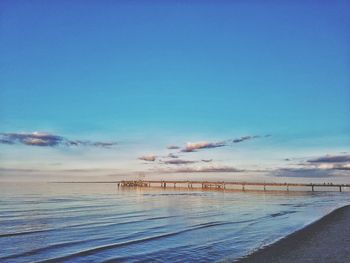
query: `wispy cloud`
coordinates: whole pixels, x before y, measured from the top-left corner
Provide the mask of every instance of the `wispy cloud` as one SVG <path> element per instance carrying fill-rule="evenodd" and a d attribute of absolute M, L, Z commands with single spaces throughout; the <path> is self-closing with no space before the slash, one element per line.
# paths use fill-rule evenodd
<path fill-rule="evenodd" d="M 242 172 L 245 170 L 238 169 L 234 167 L 226 166 L 207 166 L 203 167 L 182 167 L 167 169 L 160 169 L 156 172 L 163 173 L 231 173 Z"/>
<path fill-rule="evenodd" d="M 34 132 L 32 133 L 0 133 L 0 144 L 8 144 L 12 145 L 17 144 L 22 144 L 30 146 L 54 147 L 57 146 L 90 146 L 107 148 L 113 146 L 117 144 L 116 142 L 89 141 L 90 140 L 70 140 L 64 137 L 58 135 L 42 132 Z"/>
<path fill-rule="evenodd" d="M 180 165 L 187 164 L 192 164 L 196 162 L 196 161 L 185 160 L 179 159 L 173 159 L 171 160 L 163 161 L 163 163 L 168 164 Z"/>
<path fill-rule="evenodd" d="M 171 145 L 166 148 L 168 149 L 180 149 L 181 147 L 175 145 Z"/>
<path fill-rule="evenodd" d="M 235 139 L 231 139 L 217 142 L 210 142 L 206 141 L 196 142 L 188 142 L 186 146 L 180 151 L 183 152 L 195 152 L 202 149 L 210 149 L 215 148 L 222 147 L 243 142 L 246 141 L 264 137 L 269 137 L 272 135 L 265 135 L 263 136 L 259 135 L 255 135 L 253 136 L 243 136 Z"/>
<path fill-rule="evenodd" d="M 350 164 L 350 155 L 325 155 L 327 156 L 322 156 L 317 158 L 311 159 L 299 164 L 299 165 L 307 168 L 311 168 L 324 170 L 328 169 L 329 170 L 349 170 Z"/>
<path fill-rule="evenodd" d="M 0 144 L 14 144 L 14 142 L 10 140 L 1 138 L 0 140 Z"/>
<path fill-rule="evenodd" d="M 242 136 L 244 137 L 237 138 L 232 140 L 233 143 L 238 143 L 243 142 L 249 140 L 256 139 L 254 138 L 258 138 L 261 136 Z"/>
<path fill-rule="evenodd" d="M 5 141 L 6 144 L 14 144 L 18 143 L 27 145 L 38 146 L 56 146 L 60 144 L 68 144 L 72 143 L 68 140 L 65 140 L 64 138 L 60 136 L 47 133 L 39 132 L 36 132 L 32 133 L 0 133 L 0 135 L 1 141 Z"/>
<path fill-rule="evenodd" d="M 350 155 L 338 155 L 330 156 L 332 155 L 327 155 L 325 156 L 309 160 L 306 162 L 313 163 L 339 163 L 350 162 Z"/>
<path fill-rule="evenodd" d="M 350 163 L 319 163 L 315 164 L 304 164 L 303 166 L 307 168 L 312 168 L 322 170 L 348 170 L 349 166 L 350 168 Z"/>
<path fill-rule="evenodd" d="M 41 172 L 41 170 L 37 169 L 29 169 L 13 168 L 8 168 L 0 167 L 0 176 L 2 172 L 7 172 L 5 173 L 12 172 Z"/>
<path fill-rule="evenodd" d="M 184 149 L 180 150 L 183 152 L 194 152 L 200 149 L 205 149 L 216 148 L 226 146 L 226 143 L 224 142 L 197 142 L 193 143 L 189 142 Z"/>
<path fill-rule="evenodd" d="M 116 145 L 116 143 L 110 142 L 93 142 L 92 145 L 99 147 L 110 147 Z"/>
<path fill-rule="evenodd" d="M 145 155 L 140 157 L 137 159 L 149 162 L 154 162 L 157 158 L 157 156 L 153 155 Z"/>
<path fill-rule="evenodd" d="M 255 139 L 260 138 L 267 138 L 272 136 L 271 134 L 267 134 L 265 135 L 259 135 L 249 136 L 251 135 L 247 136 L 243 136 L 239 138 L 234 139 L 233 138 L 232 143 L 238 143 L 246 141 Z"/>
<path fill-rule="evenodd" d="M 308 168 L 280 168 L 282 169 L 278 169 L 271 172 L 271 175 L 279 177 L 294 177 L 311 178 L 315 178 L 330 177 L 334 176 L 334 171 L 329 169 Z"/>
<path fill-rule="evenodd" d="M 350 171 L 350 164 L 343 164 L 341 165 L 336 165 L 332 168 L 336 170 Z"/>
<path fill-rule="evenodd" d="M 179 158 L 179 156 L 172 153 L 170 153 L 165 157 L 172 158 Z"/>
<path fill-rule="evenodd" d="M 339 176 L 350 176 L 350 166 L 334 166 L 336 167 L 328 168 L 315 168 L 311 167 L 293 168 L 284 168 L 275 170 L 270 173 L 271 175 L 281 177 L 293 177 L 314 178 L 330 177 Z"/>
<path fill-rule="evenodd" d="M 271 174 L 276 176 L 291 177 L 301 177 L 314 178 L 321 177 L 344 176 L 350 176 L 350 155 L 327 155 L 307 160 L 303 162 L 297 164 L 298 167 L 284 168 L 274 170 Z"/>

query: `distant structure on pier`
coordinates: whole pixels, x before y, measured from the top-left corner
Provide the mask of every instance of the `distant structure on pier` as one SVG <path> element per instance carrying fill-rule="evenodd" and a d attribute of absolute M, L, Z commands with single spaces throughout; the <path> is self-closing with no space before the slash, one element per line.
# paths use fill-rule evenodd
<path fill-rule="evenodd" d="M 158 180 L 143 180 L 144 174 L 139 174 L 139 180 L 129 181 L 121 181 L 117 182 L 117 187 L 160 187 L 165 188 L 169 187 L 174 188 L 180 187 L 178 188 L 193 188 L 225 190 L 226 189 L 237 190 L 239 189 L 243 191 L 250 190 L 260 190 L 265 191 L 270 190 L 284 190 L 288 191 L 291 190 L 304 191 L 311 190 L 312 192 L 316 191 L 327 190 L 333 191 L 337 189 L 337 191 L 341 192 L 345 189 L 350 188 L 350 184 L 335 184 L 329 183 L 317 184 L 311 183 L 307 184 L 295 183 L 277 183 L 243 182 L 235 182 L 213 181 L 190 181 Z"/>

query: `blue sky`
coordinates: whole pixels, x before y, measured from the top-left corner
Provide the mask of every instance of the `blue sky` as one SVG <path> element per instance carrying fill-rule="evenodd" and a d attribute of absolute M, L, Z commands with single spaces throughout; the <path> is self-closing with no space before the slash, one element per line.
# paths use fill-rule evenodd
<path fill-rule="evenodd" d="M 244 171 L 298 169 L 310 160 L 323 156 L 348 156 L 350 149 L 350 76 L 349 71 L 350 43 L 350 3 L 346 1 L 238 1 L 154 1 L 1 1 L 0 40 L 1 100 L 0 110 L 2 140 L 0 164 L 3 178 L 31 178 L 40 171 L 56 173 L 51 177 L 69 178 L 71 172 L 89 170 L 90 175 L 103 176 L 108 174 L 133 175 L 141 171 L 166 177 L 169 170 L 176 171 L 174 176 L 189 176 L 189 170 L 197 174 L 203 169 L 217 171 L 214 177 L 230 178 L 231 174 L 225 171 L 232 168 Z M 347 180 L 349 161 L 333 163 L 325 169 Z M 206 147 L 189 153 L 181 152 L 189 142 L 224 143 L 221 147 Z M 61 137 L 58 144 L 43 143 L 43 133 Z M 169 158 L 194 162 L 172 164 L 166 163 Z M 239 143 L 231 142 L 245 136 L 259 136 Z M 141 161 L 140 156 L 155 156 L 155 161 Z M 118 143 L 104 148 L 95 143 Z M 324 169 L 325 162 L 315 167 L 313 162 L 311 169 Z M 177 145 L 179 149 L 167 150 L 168 145 Z M 170 153 L 177 154 L 178 158 L 164 157 Z M 202 177 L 211 177 L 212 173 L 206 172 Z M 339 164 L 343 169 L 331 170 Z M 71 142 L 84 141 L 77 146 Z M 301 172 L 305 176 L 304 167 Z"/>

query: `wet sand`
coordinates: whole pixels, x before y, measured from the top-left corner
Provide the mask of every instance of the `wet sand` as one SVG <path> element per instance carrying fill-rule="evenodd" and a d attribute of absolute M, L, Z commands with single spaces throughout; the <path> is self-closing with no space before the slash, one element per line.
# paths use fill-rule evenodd
<path fill-rule="evenodd" d="M 339 208 L 312 224 L 286 237 L 267 247 L 257 251 L 246 257 L 237 261 L 240 263 L 298 263 L 311 262 L 318 263 L 322 262 L 333 263 L 350 263 L 350 205 Z"/>

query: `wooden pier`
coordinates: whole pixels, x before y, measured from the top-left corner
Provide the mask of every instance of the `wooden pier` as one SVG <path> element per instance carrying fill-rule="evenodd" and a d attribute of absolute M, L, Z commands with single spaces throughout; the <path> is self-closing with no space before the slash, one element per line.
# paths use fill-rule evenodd
<path fill-rule="evenodd" d="M 117 187 L 151 187 L 174 188 L 195 188 L 223 190 L 227 189 L 247 191 L 245 190 L 262 190 L 260 191 L 282 190 L 286 191 L 295 190 L 298 188 L 305 188 L 307 189 L 297 191 L 306 191 L 311 190 L 312 192 L 317 191 L 325 190 L 342 192 L 344 189 L 349 188 L 350 190 L 350 184 L 315 183 L 304 184 L 300 183 L 276 183 L 254 182 L 234 182 L 230 181 L 226 182 L 222 181 L 194 181 L 158 180 L 138 180 L 130 181 L 121 181 L 117 182 Z"/>

